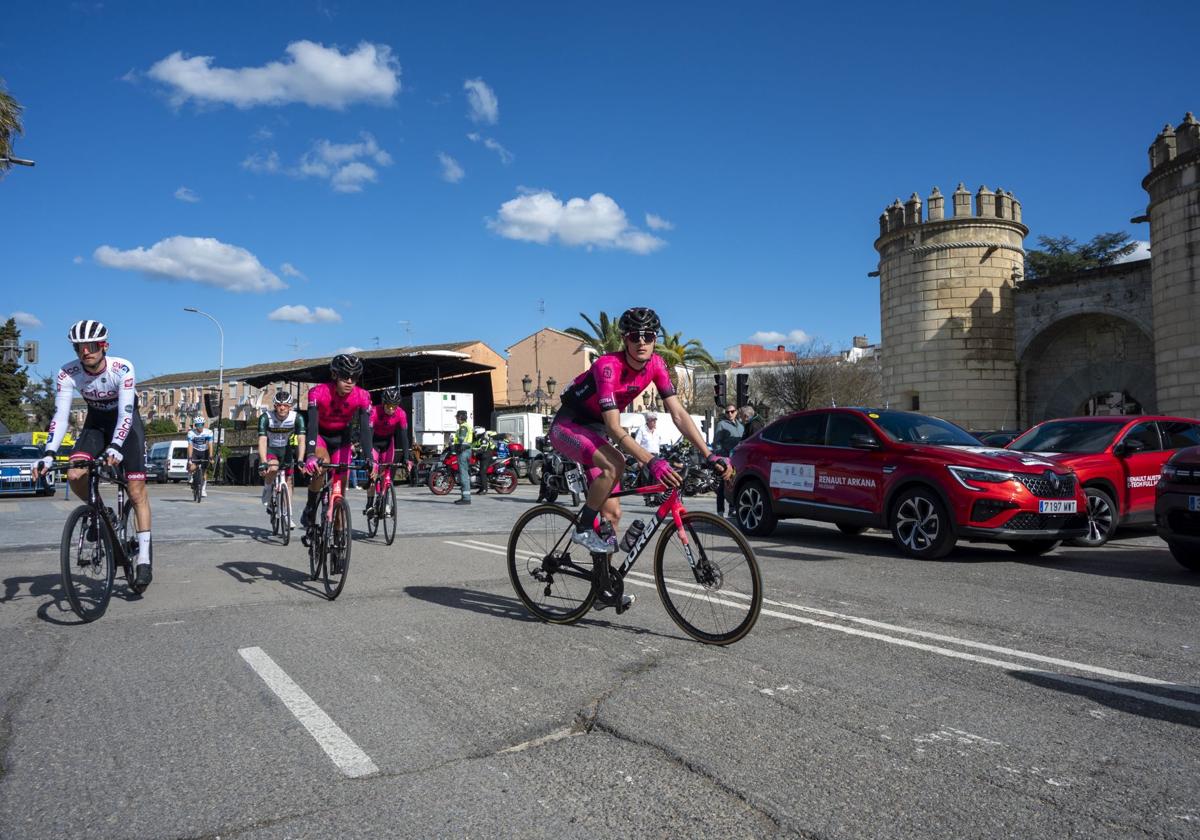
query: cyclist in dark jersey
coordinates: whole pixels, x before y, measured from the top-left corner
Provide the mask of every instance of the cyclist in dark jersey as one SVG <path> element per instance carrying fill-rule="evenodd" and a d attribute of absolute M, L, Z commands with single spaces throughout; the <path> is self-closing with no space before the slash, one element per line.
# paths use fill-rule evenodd
<path fill-rule="evenodd" d="M 624 350 L 600 356 L 586 372 L 575 379 L 562 393 L 562 406 L 548 435 L 555 449 L 588 469 L 591 484 L 572 539 L 596 554 L 612 554 L 616 549 L 616 537 L 621 513 L 619 499 L 609 498 L 626 464 L 618 446 L 642 463 L 654 480 L 675 488 L 682 480 L 666 461 L 644 450 L 620 424 L 620 412 L 653 382 L 677 428 L 722 475 L 728 469 L 728 460 L 711 453 L 702 435 L 676 395 L 664 361 L 653 352 L 661 325 L 654 310 L 639 307 L 624 311 L 618 323 L 624 341 Z"/>
<path fill-rule="evenodd" d="M 304 466 L 305 472 L 314 476 L 308 487 L 308 495 L 301 523 L 306 529 L 311 523 L 325 478 L 319 460 L 334 464 L 350 464 L 352 457 L 351 427 L 353 421 L 357 420 L 360 446 L 364 452 L 370 451 L 372 439 L 370 420 L 371 399 L 368 392 L 356 384 L 363 376 L 363 363 L 356 355 L 340 354 L 332 359 L 330 365 L 331 381 L 314 386 L 308 393 L 308 454 Z"/>
<path fill-rule="evenodd" d="M 412 468 L 407 416 L 400 404 L 400 392 L 398 388 L 389 388 L 383 391 L 380 404 L 372 407 L 370 417 L 373 440 L 372 447 L 372 466 L 368 488 L 368 495 L 364 515 L 368 515 L 373 505 L 375 481 L 379 473 L 381 463 L 392 464 L 398 447 L 408 470 Z M 393 467 L 389 465 L 386 470 L 390 485 Z"/>

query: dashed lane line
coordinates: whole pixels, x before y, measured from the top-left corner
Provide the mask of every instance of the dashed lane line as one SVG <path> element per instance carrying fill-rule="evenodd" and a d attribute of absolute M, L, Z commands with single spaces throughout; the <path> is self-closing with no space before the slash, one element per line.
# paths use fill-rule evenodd
<path fill-rule="evenodd" d="M 1082 677 L 1043 670 L 1033 670 L 1025 663 L 998 659 L 835 623 L 831 621 L 809 618 L 770 607 L 775 606 L 828 616 L 884 628 L 891 628 L 898 632 L 1001 653 L 1071 669 L 1110 676 L 1135 683 L 1189 693 L 1197 693 L 1197 689 L 1183 684 L 1153 678 L 986 644 L 817 609 L 764 598 L 762 614 L 794 622 L 961 660 L 1045 678 L 1077 686 L 1200 714 L 1200 704 L 1193 703 Z M 494 544 L 476 540 L 464 542 L 445 541 L 450 544 L 505 557 L 508 551 Z M 625 582 L 652 589 L 656 588 L 651 575 L 632 571 Z M 669 592 L 685 596 L 702 587 L 673 579 L 668 585 Z M 716 605 L 739 607 L 743 605 L 724 597 L 747 597 L 737 593 L 720 598 L 709 595 L 708 600 Z"/>
<path fill-rule="evenodd" d="M 347 777 L 360 778 L 377 774 L 379 770 L 372 760 L 311 698 L 308 694 L 283 671 L 266 652 L 259 647 L 239 648 L 239 654 L 263 680 L 314 738 L 333 762 Z"/>

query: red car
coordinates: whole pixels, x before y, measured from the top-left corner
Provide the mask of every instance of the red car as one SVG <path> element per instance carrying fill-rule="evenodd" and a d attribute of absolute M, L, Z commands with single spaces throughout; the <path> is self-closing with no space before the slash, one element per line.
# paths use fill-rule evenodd
<path fill-rule="evenodd" d="M 1154 525 L 1155 491 L 1165 463 L 1178 449 L 1200 444 L 1200 421 L 1179 417 L 1142 415 L 1063 418 L 1044 422 L 1032 428 L 1009 445 L 1010 450 L 1032 453 L 1074 470 L 1083 486 L 1087 499 L 1088 534 L 1073 543 L 1093 548 L 1105 544 L 1120 525 Z"/>
<path fill-rule="evenodd" d="M 985 447 L 963 429 L 939 418 L 916 413 L 882 409 L 834 408 L 799 412 L 777 420 L 737 446 L 731 459 L 737 471 L 734 492 L 738 525 L 750 535 L 769 535 L 782 517 L 834 522 L 845 534 L 857 534 L 869 527 L 889 529 L 898 548 L 907 555 L 929 560 L 949 554 L 959 539 L 1001 541 L 1023 554 L 1036 555 L 1051 550 L 1059 541 L 1085 535 L 1084 497 L 1070 469 L 1035 456 Z"/>

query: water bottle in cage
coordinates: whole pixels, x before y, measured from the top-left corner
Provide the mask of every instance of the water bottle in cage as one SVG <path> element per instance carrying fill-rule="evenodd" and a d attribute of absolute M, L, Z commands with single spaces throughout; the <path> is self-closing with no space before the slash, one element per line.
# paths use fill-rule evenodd
<path fill-rule="evenodd" d="M 637 519 L 628 528 L 622 540 L 621 545 L 625 552 L 631 551 L 645 530 L 645 524 L 642 519 Z"/>

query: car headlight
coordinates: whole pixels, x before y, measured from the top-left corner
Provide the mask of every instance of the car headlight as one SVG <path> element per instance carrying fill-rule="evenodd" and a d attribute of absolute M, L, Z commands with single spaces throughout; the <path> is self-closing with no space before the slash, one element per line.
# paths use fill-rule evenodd
<path fill-rule="evenodd" d="M 998 471 L 960 466 L 947 466 L 950 472 L 961 485 L 968 489 L 978 491 L 982 489 L 973 484 L 999 484 L 1015 480 L 1015 476 L 1010 472 Z"/>
<path fill-rule="evenodd" d="M 1164 465 L 1161 471 L 1161 477 L 1172 480 L 1178 477 L 1179 473 L 1179 469 L 1174 465 L 1169 463 Z"/>

